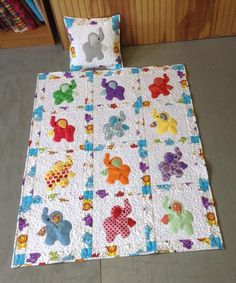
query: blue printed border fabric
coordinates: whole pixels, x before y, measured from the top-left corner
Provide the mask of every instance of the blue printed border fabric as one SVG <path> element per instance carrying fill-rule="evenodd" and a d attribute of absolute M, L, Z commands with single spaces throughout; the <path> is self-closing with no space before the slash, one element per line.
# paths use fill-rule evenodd
<path fill-rule="evenodd" d="M 78 262 L 87 260 L 157 253 L 164 253 L 216 249 L 223 249 L 223 244 L 215 208 L 215 203 L 212 196 L 200 138 L 195 116 L 184 65 L 175 65 L 162 67 L 124 68 L 119 70 L 43 73 L 38 75 L 30 138 L 23 182 L 12 263 L 12 267 L 39 265 L 66 262 Z"/>
<path fill-rule="evenodd" d="M 116 15 L 106 18 L 98 18 L 88 19 L 80 18 L 64 17 L 64 21 L 70 43 L 70 69 L 73 71 L 78 71 L 83 69 L 98 68 L 118 69 L 123 66 L 121 54 L 120 41 L 120 15 Z"/>

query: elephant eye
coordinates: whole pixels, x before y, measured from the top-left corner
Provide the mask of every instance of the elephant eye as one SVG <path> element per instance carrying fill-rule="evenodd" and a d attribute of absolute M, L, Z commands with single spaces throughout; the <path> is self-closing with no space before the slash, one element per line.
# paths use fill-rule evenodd
<path fill-rule="evenodd" d="M 100 37 L 98 37 L 98 40 L 100 40 Z"/>
<path fill-rule="evenodd" d="M 50 220 L 50 218 L 47 218 L 48 223 Z"/>

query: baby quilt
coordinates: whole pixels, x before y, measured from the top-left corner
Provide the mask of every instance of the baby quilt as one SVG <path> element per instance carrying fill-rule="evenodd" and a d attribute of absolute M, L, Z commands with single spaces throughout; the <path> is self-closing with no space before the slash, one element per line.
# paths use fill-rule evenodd
<path fill-rule="evenodd" d="M 223 249 L 223 244 L 205 163 L 184 64 L 160 67 L 124 68 L 119 70 L 99 71 L 42 73 L 38 75 L 30 138 L 24 176 L 15 240 L 12 267 L 39 265 L 64 262 L 80 262 L 86 260 L 150 254 L 215 249 Z"/>

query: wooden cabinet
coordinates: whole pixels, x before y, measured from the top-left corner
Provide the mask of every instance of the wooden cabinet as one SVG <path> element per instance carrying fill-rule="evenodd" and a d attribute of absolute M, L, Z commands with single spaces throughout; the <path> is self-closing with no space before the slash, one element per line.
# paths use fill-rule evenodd
<path fill-rule="evenodd" d="M 28 47 L 32 46 L 51 45 L 55 45 L 54 37 L 52 32 L 53 24 L 52 19 L 53 21 L 52 15 L 50 12 L 49 1 L 47 0 L 46 1 L 40 0 L 40 4 L 46 23 L 36 29 L 32 30 L 28 30 L 22 33 L 17 33 L 13 31 L 0 32 L 0 48 L 7 48 Z"/>

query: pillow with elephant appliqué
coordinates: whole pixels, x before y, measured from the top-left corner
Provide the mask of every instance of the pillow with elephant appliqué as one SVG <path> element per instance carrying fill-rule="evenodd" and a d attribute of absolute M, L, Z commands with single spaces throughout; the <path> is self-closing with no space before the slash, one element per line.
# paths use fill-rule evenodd
<path fill-rule="evenodd" d="M 119 69 L 123 67 L 120 48 L 120 15 L 113 15 L 115 16 L 104 18 L 98 18 L 88 19 L 80 18 L 64 17 L 64 21 L 70 42 L 70 69 L 73 71 L 77 71 L 82 69 L 97 68 Z"/>

